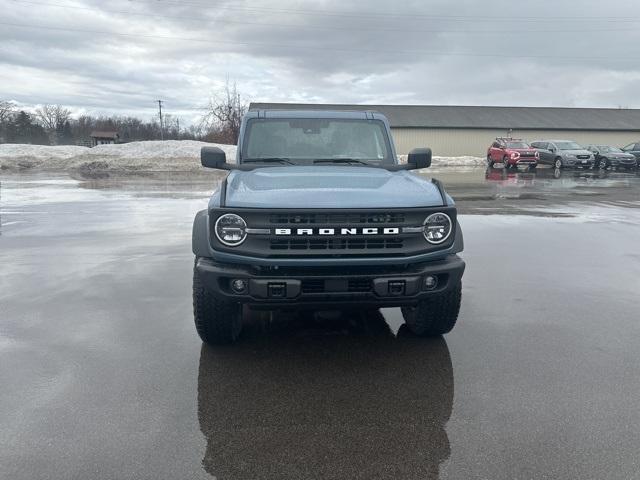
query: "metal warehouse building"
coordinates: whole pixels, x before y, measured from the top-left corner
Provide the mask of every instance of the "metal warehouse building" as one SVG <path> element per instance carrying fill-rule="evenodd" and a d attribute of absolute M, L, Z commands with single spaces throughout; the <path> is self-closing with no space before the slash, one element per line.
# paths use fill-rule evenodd
<path fill-rule="evenodd" d="M 623 109 L 571 108 L 532 107 L 437 106 L 361 105 L 266 103 L 252 103 L 249 109 L 283 109 L 310 110 L 321 109 L 344 110 L 369 110 L 378 111 L 386 115 L 390 122 L 398 153 L 405 154 L 415 147 L 431 147 L 436 156 L 485 156 L 487 148 L 497 136 L 511 136 L 531 141 L 542 139 L 570 139 L 582 144 L 596 143 L 613 145 L 621 147 L 640 140 L 640 110 Z"/>

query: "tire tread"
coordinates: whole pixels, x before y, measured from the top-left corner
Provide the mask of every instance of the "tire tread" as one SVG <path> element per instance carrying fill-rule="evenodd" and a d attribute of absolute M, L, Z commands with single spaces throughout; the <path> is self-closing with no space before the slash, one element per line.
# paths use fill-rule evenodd
<path fill-rule="evenodd" d="M 241 309 L 239 304 L 222 300 L 217 298 L 210 293 L 202 282 L 194 266 L 193 279 L 193 307 L 195 327 L 198 334 L 202 341 L 208 344 L 228 344 L 232 343 L 236 340 L 239 333 L 238 322 L 241 322 Z"/>
<path fill-rule="evenodd" d="M 403 307 L 402 311 L 406 324 L 413 333 L 419 336 L 433 336 L 442 335 L 450 332 L 455 326 L 458 316 L 461 304 L 461 282 L 450 291 L 422 301 L 415 307 Z"/>

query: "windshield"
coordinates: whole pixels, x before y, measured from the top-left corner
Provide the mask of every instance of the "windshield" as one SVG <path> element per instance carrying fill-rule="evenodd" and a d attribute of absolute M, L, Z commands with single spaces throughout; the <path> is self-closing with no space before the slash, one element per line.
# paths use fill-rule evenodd
<path fill-rule="evenodd" d="M 622 153 L 624 152 L 620 149 L 616 147 L 606 146 L 598 146 L 599 150 L 604 153 Z"/>
<path fill-rule="evenodd" d="M 516 149 L 528 149 L 530 148 L 528 144 L 524 142 L 507 142 L 507 148 Z"/>
<path fill-rule="evenodd" d="M 581 150 L 584 148 L 578 144 L 574 142 L 566 141 L 562 142 L 555 142 L 556 147 L 560 150 Z"/>
<path fill-rule="evenodd" d="M 384 124 L 378 120 L 342 119 L 279 119 L 249 119 L 244 137 L 242 153 L 242 161 L 256 161 L 273 158 L 286 159 L 290 162 L 302 165 L 312 164 L 318 160 L 347 164 L 358 164 L 391 165 L 396 163 L 392 157 L 389 141 Z"/>

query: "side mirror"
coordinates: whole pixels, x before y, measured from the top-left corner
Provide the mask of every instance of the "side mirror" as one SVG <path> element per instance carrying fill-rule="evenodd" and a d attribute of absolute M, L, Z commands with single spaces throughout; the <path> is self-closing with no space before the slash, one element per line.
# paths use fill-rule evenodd
<path fill-rule="evenodd" d="M 201 152 L 201 163 L 203 167 L 224 170 L 228 170 L 232 169 L 232 165 L 226 163 L 226 155 L 224 151 L 217 147 L 202 147 Z"/>
<path fill-rule="evenodd" d="M 416 148 L 411 151 L 408 155 L 408 164 L 411 169 L 422 169 L 430 167 L 432 159 L 432 152 L 430 148 Z"/>

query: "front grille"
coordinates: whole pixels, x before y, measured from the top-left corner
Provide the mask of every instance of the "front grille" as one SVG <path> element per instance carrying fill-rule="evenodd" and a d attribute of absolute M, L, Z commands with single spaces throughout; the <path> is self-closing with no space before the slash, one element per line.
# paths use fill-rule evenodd
<path fill-rule="evenodd" d="M 315 213 L 283 213 L 281 214 L 274 214 L 270 215 L 270 224 L 328 224 L 335 226 L 358 224 L 388 224 L 405 223 L 405 213 L 335 213 L 331 214 Z"/>
<path fill-rule="evenodd" d="M 402 249 L 404 245 L 404 240 L 400 238 L 390 238 L 377 237 L 373 238 L 349 238 L 305 239 L 270 239 L 270 250 L 356 250 L 379 249 Z"/>
<path fill-rule="evenodd" d="M 522 157 L 535 157 L 535 153 L 533 152 L 524 152 L 519 155 Z"/>
<path fill-rule="evenodd" d="M 349 279 L 345 282 L 333 282 L 330 280 L 326 281 L 322 279 L 303 279 L 301 285 L 302 293 L 310 294 L 329 293 L 366 293 L 373 290 L 372 280 L 367 278 L 356 278 L 352 279 Z"/>
<path fill-rule="evenodd" d="M 577 158 L 582 160 L 583 159 L 587 159 L 591 158 L 590 155 L 577 155 Z"/>

